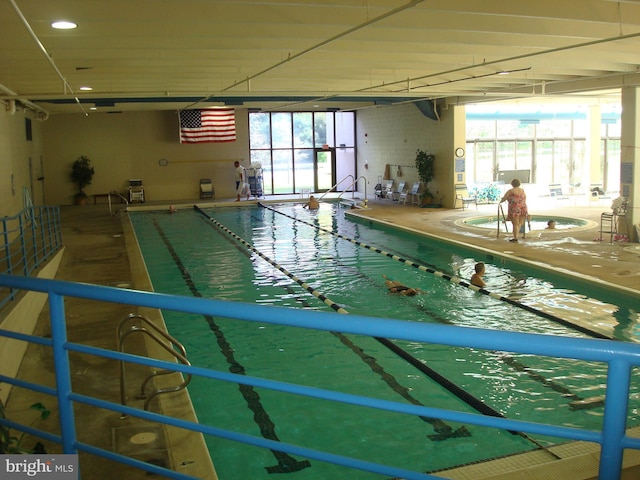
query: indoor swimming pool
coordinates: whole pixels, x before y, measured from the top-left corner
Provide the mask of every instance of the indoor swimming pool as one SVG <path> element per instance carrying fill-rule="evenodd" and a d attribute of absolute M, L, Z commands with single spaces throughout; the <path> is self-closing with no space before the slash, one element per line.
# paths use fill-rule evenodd
<path fill-rule="evenodd" d="M 299 204 L 286 203 L 261 206 L 227 206 L 175 212 L 131 212 L 131 218 L 155 291 L 159 292 L 311 310 L 334 311 L 348 322 L 349 313 L 411 321 L 569 336 L 588 336 L 636 342 L 640 339 L 638 300 L 582 283 L 577 293 L 575 283 L 560 275 L 533 270 L 481 253 L 367 221 L 355 221 L 337 204 L 323 203 L 317 213 L 306 210 Z M 254 323 L 164 311 L 168 331 L 184 344 L 192 365 L 385 399 L 530 421 L 550 421 L 562 425 L 598 428 L 602 422 L 605 367 L 599 364 L 407 342 Z M 561 440 L 442 421 L 436 418 L 417 417 L 374 411 L 266 390 L 194 378 L 188 389 L 200 423 L 427 473 L 551 445 Z M 206 439 L 219 478 L 267 478 L 274 473 L 289 473 L 299 479 L 337 478 L 372 479 L 380 476 L 327 464 L 212 437 Z M 487 263 L 486 295 L 467 286 L 477 261 Z M 629 407 L 629 426 L 639 425 L 640 382 L 636 371 Z M 414 298 L 388 293 L 382 274 L 421 291 Z"/>

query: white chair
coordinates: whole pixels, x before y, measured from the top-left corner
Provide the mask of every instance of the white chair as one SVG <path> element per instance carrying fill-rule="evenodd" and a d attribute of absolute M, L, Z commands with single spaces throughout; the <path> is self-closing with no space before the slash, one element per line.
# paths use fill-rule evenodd
<path fill-rule="evenodd" d="M 457 208 L 457 204 L 459 200 L 462 208 L 464 210 L 466 206 L 467 206 L 473 203 L 478 209 L 477 199 L 477 195 L 468 193 L 468 189 L 466 184 L 456 184 L 455 187 L 456 196 L 455 197 L 455 203 L 454 207 Z"/>
<path fill-rule="evenodd" d="M 563 189 L 561 184 L 549 184 L 549 193 L 550 197 L 554 198 L 557 203 L 557 201 L 566 200 L 570 200 L 570 197 L 564 194 Z"/>
<path fill-rule="evenodd" d="M 392 199 L 393 195 L 393 189 L 394 181 L 392 180 L 388 180 L 384 186 L 384 188 L 381 195 L 381 198 L 385 198 Z"/>
<path fill-rule="evenodd" d="M 143 183 L 142 179 L 129 179 L 129 203 L 137 202 L 144 203 L 145 201 L 145 195 Z"/>
<path fill-rule="evenodd" d="M 600 240 L 604 240 L 603 235 L 605 233 L 610 234 L 610 243 L 613 243 L 614 235 L 618 235 L 620 233 L 619 226 L 619 222 L 621 218 L 625 220 L 626 234 L 628 237 L 630 233 L 629 226 L 627 223 L 627 217 L 628 201 L 626 197 L 620 197 L 614 201 L 611 206 L 612 210 L 611 212 L 603 212 L 601 215 L 600 236 Z"/>
<path fill-rule="evenodd" d="M 399 201 L 402 201 L 406 205 L 407 198 L 411 195 L 411 204 L 419 204 L 419 194 L 418 194 L 420 187 L 420 182 L 415 182 L 412 187 L 411 191 L 404 191 L 402 194 L 401 192 Z"/>
<path fill-rule="evenodd" d="M 391 197 L 392 201 L 397 201 L 399 202 L 401 195 L 406 192 L 405 188 L 406 182 L 403 181 L 398 184 L 397 190 L 393 191 Z"/>

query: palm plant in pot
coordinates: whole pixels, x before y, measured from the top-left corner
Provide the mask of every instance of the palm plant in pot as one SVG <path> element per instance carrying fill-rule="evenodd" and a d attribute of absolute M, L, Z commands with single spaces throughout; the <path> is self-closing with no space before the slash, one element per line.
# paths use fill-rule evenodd
<path fill-rule="evenodd" d="M 72 163 L 71 179 L 77 186 L 77 191 L 74 197 L 76 204 L 81 205 L 86 202 L 87 195 L 84 191 L 84 187 L 91 184 L 93 176 L 95 172 L 94 168 L 91 166 L 91 162 L 89 158 L 85 156 L 82 156 Z"/>
<path fill-rule="evenodd" d="M 418 149 L 416 153 L 415 164 L 420 179 L 424 187 L 423 191 L 421 195 L 422 203 L 425 204 L 431 203 L 433 199 L 433 194 L 428 187 L 429 183 L 433 180 L 434 172 L 434 168 L 435 156 L 420 149 Z"/>

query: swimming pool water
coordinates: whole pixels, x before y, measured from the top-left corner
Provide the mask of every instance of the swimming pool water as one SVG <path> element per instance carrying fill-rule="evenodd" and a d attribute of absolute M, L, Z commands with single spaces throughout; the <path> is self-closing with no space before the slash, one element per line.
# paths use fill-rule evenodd
<path fill-rule="evenodd" d="M 208 215 L 351 313 L 416 321 L 563 335 L 582 336 L 579 332 L 416 269 L 290 218 L 296 217 L 353 238 L 469 279 L 475 262 L 484 259 L 421 237 L 347 219 L 336 205 L 324 204 L 317 213 L 286 203 L 271 210 L 260 207 L 227 207 L 206 210 Z M 475 426 L 451 425 L 436 419 L 420 419 L 391 413 L 369 412 L 365 409 L 228 384 L 194 379 L 188 389 L 201 423 L 420 471 L 430 471 L 535 448 L 537 444 L 522 436 Z M 479 406 L 466 404 L 373 338 L 249 323 L 220 318 L 208 321 L 198 316 L 164 311 L 168 330 L 185 345 L 190 361 L 195 365 L 399 401 L 471 411 Z M 195 211 L 130 214 L 156 291 L 191 296 L 194 288 L 204 297 L 307 309 L 331 309 L 288 277 Z M 554 417 L 559 424 L 600 426 L 603 407 L 576 409 L 570 403 L 603 394 L 605 373 L 603 365 L 405 342 L 393 342 L 420 361 L 448 378 L 489 408 L 509 418 L 546 421 Z M 487 264 L 487 288 L 520 297 L 521 301 L 582 323 L 595 320 L 600 330 L 628 340 L 636 339 L 634 325 L 638 323 L 637 305 L 621 307 L 587 295 L 579 295 L 518 270 Z M 269 466 L 277 470 L 300 468 L 294 478 L 379 478 L 364 472 L 346 472 L 340 467 L 298 459 L 216 438 L 206 438 L 220 478 L 267 478 Z M 413 298 L 387 294 L 381 273 L 425 292 Z M 633 382 L 629 422 L 637 424 L 638 381 Z M 535 438 L 547 444 L 553 439 Z"/>

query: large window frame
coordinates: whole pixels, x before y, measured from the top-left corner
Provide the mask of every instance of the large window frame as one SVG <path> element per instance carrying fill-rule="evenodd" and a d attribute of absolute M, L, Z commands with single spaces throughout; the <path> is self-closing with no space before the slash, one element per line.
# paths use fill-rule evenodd
<path fill-rule="evenodd" d="M 543 120 L 539 122 L 522 123 L 516 128 L 513 120 L 484 119 L 467 121 L 467 182 L 471 184 L 493 182 L 497 180 L 499 170 L 531 170 L 531 183 L 546 184 L 560 183 L 569 186 L 579 184 L 583 175 L 583 169 L 588 163 L 587 154 L 586 121 L 581 119 Z M 602 123 L 600 179 L 592 179 L 594 183 L 603 183 L 605 188 L 612 189 L 617 186 L 619 174 L 620 152 L 620 128 L 618 123 L 609 125 Z"/>
<path fill-rule="evenodd" d="M 355 112 L 326 111 L 320 112 L 298 111 L 294 112 L 249 112 L 249 143 L 251 163 L 259 162 L 263 170 L 264 193 L 269 195 L 290 194 L 298 194 L 304 191 L 315 191 L 316 184 L 315 158 L 318 151 L 331 151 L 335 160 L 333 173 L 336 183 L 350 175 L 356 175 Z M 340 185 L 346 189 L 351 190 L 356 186 L 348 185 Z"/>

